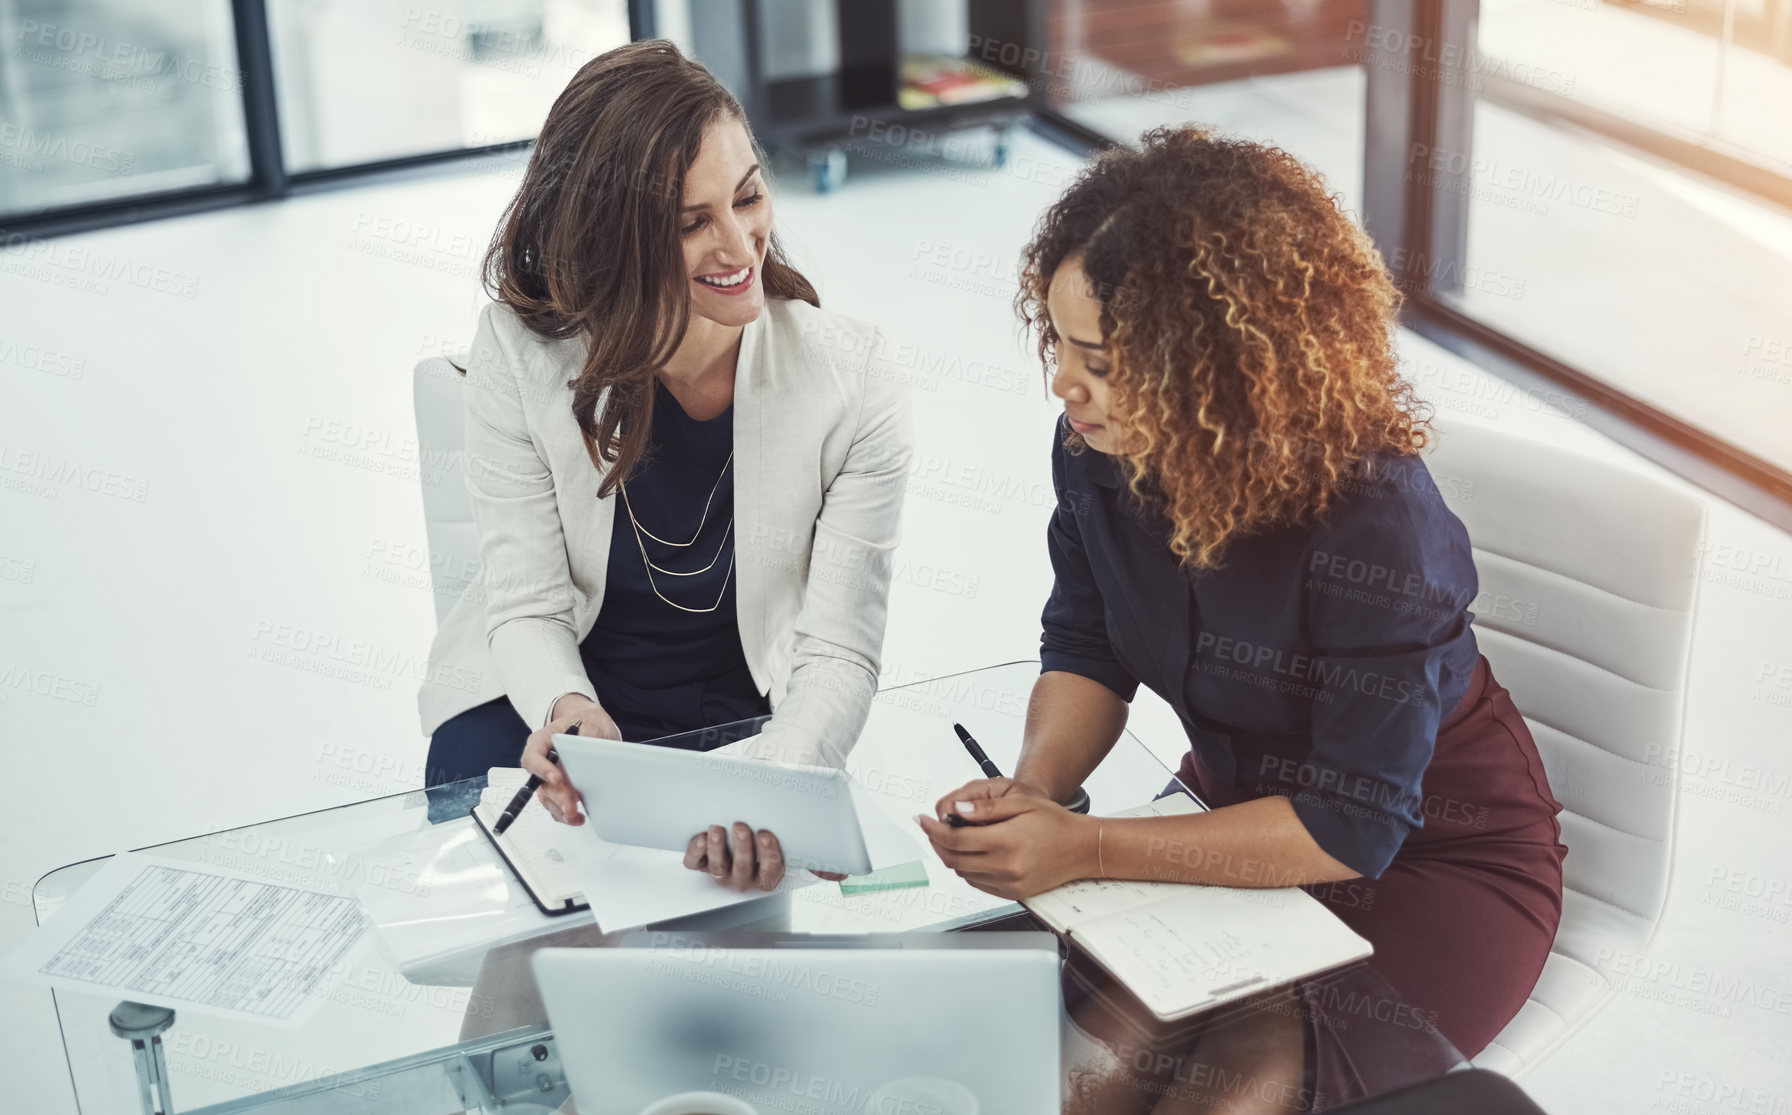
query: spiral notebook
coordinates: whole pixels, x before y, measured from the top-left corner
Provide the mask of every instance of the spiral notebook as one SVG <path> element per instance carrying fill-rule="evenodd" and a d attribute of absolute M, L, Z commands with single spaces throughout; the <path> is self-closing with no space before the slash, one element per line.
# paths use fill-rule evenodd
<path fill-rule="evenodd" d="M 507 803 L 528 778 L 522 768 L 491 768 L 489 783 L 471 814 L 539 909 L 551 917 L 588 909 L 589 905 L 579 885 L 572 879 L 561 853 L 552 845 L 551 826 L 555 824 L 544 807 L 534 802 L 519 812 L 512 823 L 501 835 L 496 832 L 497 823 Z"/>
<path fill-rule="evenodd" d="M 1096 879 L 1075 881 L 1021 901 L 1031 912 L 1086 953 L 1163 1021 L 1170 1022 L 1370 956 L 1373 947 L 1315 899 L 1297 887 L 1267 889 Z M 1176 794 L 1116 815 L 1120 817 L 1167 816 L 1197 812 L 1202 808 L 1186 795 Z"/>

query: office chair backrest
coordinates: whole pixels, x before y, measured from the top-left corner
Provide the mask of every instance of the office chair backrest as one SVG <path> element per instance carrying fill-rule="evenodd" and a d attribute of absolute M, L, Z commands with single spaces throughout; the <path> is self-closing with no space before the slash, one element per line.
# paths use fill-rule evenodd
<path fill-rule="evenodd" d="M 1470 534 L 1481 592 L 1472 608 L 1480 648 L 1531 728 L 1562 813 L 1562 841 L 1569 850 L 1564 866 L 1564 912 L 1551 961 L 1526 1007 L 1498 1040 L 1520 1067 L 1543 1055 L 1608 997 L 1598 970 L 1612 968 L 1612 950 L 1639 951 L 1651 937 L 1667 894 L 1672 852 L 1682 721 L 1705 513 L 1699 500 L 1645 474 L 1482 426 L 1452 422 L 1441 429 L 1427 462 L 1441 491 Z"/>
<path fill-rule="evenodd" d="M 413 371 L 414 401 L 417 425 L 421 484 L 429 549 L 427 564 L 439 623 L 477 574 L 479 555 L 478 538 L 465 481 L 464 413 L 461 395 L 464 377 L 454 366 L 467 367 L 466 353 L 447 358 L 435 356 L 421 361 Z"/>

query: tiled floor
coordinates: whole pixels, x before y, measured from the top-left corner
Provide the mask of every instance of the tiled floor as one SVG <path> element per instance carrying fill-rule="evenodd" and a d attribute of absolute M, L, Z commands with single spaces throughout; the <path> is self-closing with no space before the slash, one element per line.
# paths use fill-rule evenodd
<path fill-rule="evenodd" d="M 435 622 L 430 592 L 411 567 L 426 557 L 409 374 L 419 356 L 466 345 L 480 300 L 475 258 L 514 182 L 500 165 L 56 241 L 39 256 L 0 255 L 0 612 L 0 744 L 7 754 L 0 850 L 0 949 L 30 927 L 29 888 L 43 872 L 73 860 L 415 786 L 424 752 L 413 705 L 417 674 Z M 879 322 L 916 345 L 915 398 L 920 444 L 892 601 L 885 668 L 898 681 L 1032 655 L 1049 574 L 1041 541 L 1050 492 L 1046 450 L 1053 416 L 1009 312 L 1014 259 L 1036 215 L 1077 169 L 1063 151 L 1026 136 L 1006 171 L 897 168 L 862 158 L 836 196 L 814 197 L 795 184 L 777 194 L 782 234 L 830 307 Z M 1632 986 L 1526 1084 L 1552 1113 L 1725 1108 L 1685 1097 L 1737 1086 L 1792 1103 L 1791 961 L 1783 947 L 1787 903 L 1725 903 L 1730 879 L 1787 880 L 1788 691 L 1772 682 L 1792 659 L 1792 539 L 1714 501 L 1686 748 L 1706 760 L 1685 798 L 1674 890 L 1655 956 L 1676 967 Z M 1449 422 L 1485 421 L 1649 469 L 1599 435 L 1408 335 L 1409 372 Z M 47 993 L 0 986 L 0 1062 L 13 1110 L 52 1113 L 74 1109 Z M 1354 168 L 1347 109 L 1306 98 L 1296 83 L 1233 91 L 1218 114 L 1237 129 L 1262 129 L 1322 166 Z M 383 668 L 338 678 L 314 670 L 329 657 L 276 647 L 283 626 L 379 650 Z M 1165 758 L 1181 746 L 1164 706 L 1141 701 L 1133 726 Z M 99 292 L 69 288 L 77 251 L 131 264 Z M 193 298 L 134 281 L 143 265 L 194 280 Z M 366 753 L 367 772 L 344 782 L 327 759 L 346 745 Z M 1735 998 L 1711 990 L 1711 975 L 1753 983 Z M 1772 792 L 1740 787 L 1741 771 L 1766 772 Z"/>

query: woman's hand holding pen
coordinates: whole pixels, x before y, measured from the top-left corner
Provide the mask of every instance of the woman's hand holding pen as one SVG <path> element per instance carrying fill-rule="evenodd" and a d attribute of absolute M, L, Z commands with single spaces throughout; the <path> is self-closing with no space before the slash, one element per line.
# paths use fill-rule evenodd
<path fill-rule="evenodd" d="M 554 820 L 576 826 L 585 823 L 579 808 L 580 796 L 560 766 L 548 758 L 553 735 L 566 733 L 574 724 L 579 725 L 577 735 L 619 740 L 623 737 L 614 722 L 599 704 L 580 694 L 569 694 L 556 701 L 553 720 L 530 735 L 524 749 L 520 765 L 542 781 L 535 795 Z"/>
<path fill-rule="evenodd" d="M 1071 812 L 1033 786 L 1006 777 L 971 782 L 938 801 L 935 818 L 920 814 L 917 819 L 943 863 L 980 890 L 1008 899 L 1029 897 L 1073 880 L 1099 875 L 1098 820 Z M 963 819 L 963 826 L 952 826 L 944 818 L 955 815 Z"/>
<path fill-rule="evenodd" d="M 1037 787 L 1014 778 L 1003 776 L 976 780 L 966 784 L 943 796 L 936 803 L 936 814 L 942 819 L 957 813 L 954 804 L 962 802 L 975 802 L 1017 794 L 1034 796 L 1049 800 L 1049 795 Z"/>

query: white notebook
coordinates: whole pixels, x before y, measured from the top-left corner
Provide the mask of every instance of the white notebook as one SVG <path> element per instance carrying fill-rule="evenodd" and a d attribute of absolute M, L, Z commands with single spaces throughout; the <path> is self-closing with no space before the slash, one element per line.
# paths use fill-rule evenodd
<path fill-rule="evenodd" d="M 1036 916 L 1082 949 L 1163 1021 L 1172 1021 L 1370 956 L 1373 946 L 1300 888 L 1258 889 L 1102 879 L 1076 881 L 1022 901 Z M 1199 812 L 1201 807 L 1185 795 L 1177 794 L 1116 815 L 1120 817 L 1165 816 Z"/>
<path fill-rule="evenodd" d="M 521 768 L 490 768 L 488 785 L 472 815 L 543 913 L 555 916 L 589 908 L 583 893 L 566 868 L 564 859 L 551 841 L 551 827 L 556 824 L 541 803 L 531 800 L 501 835 L 496 834 L 496 824 L 504 808 L 529 777 Z"/>

